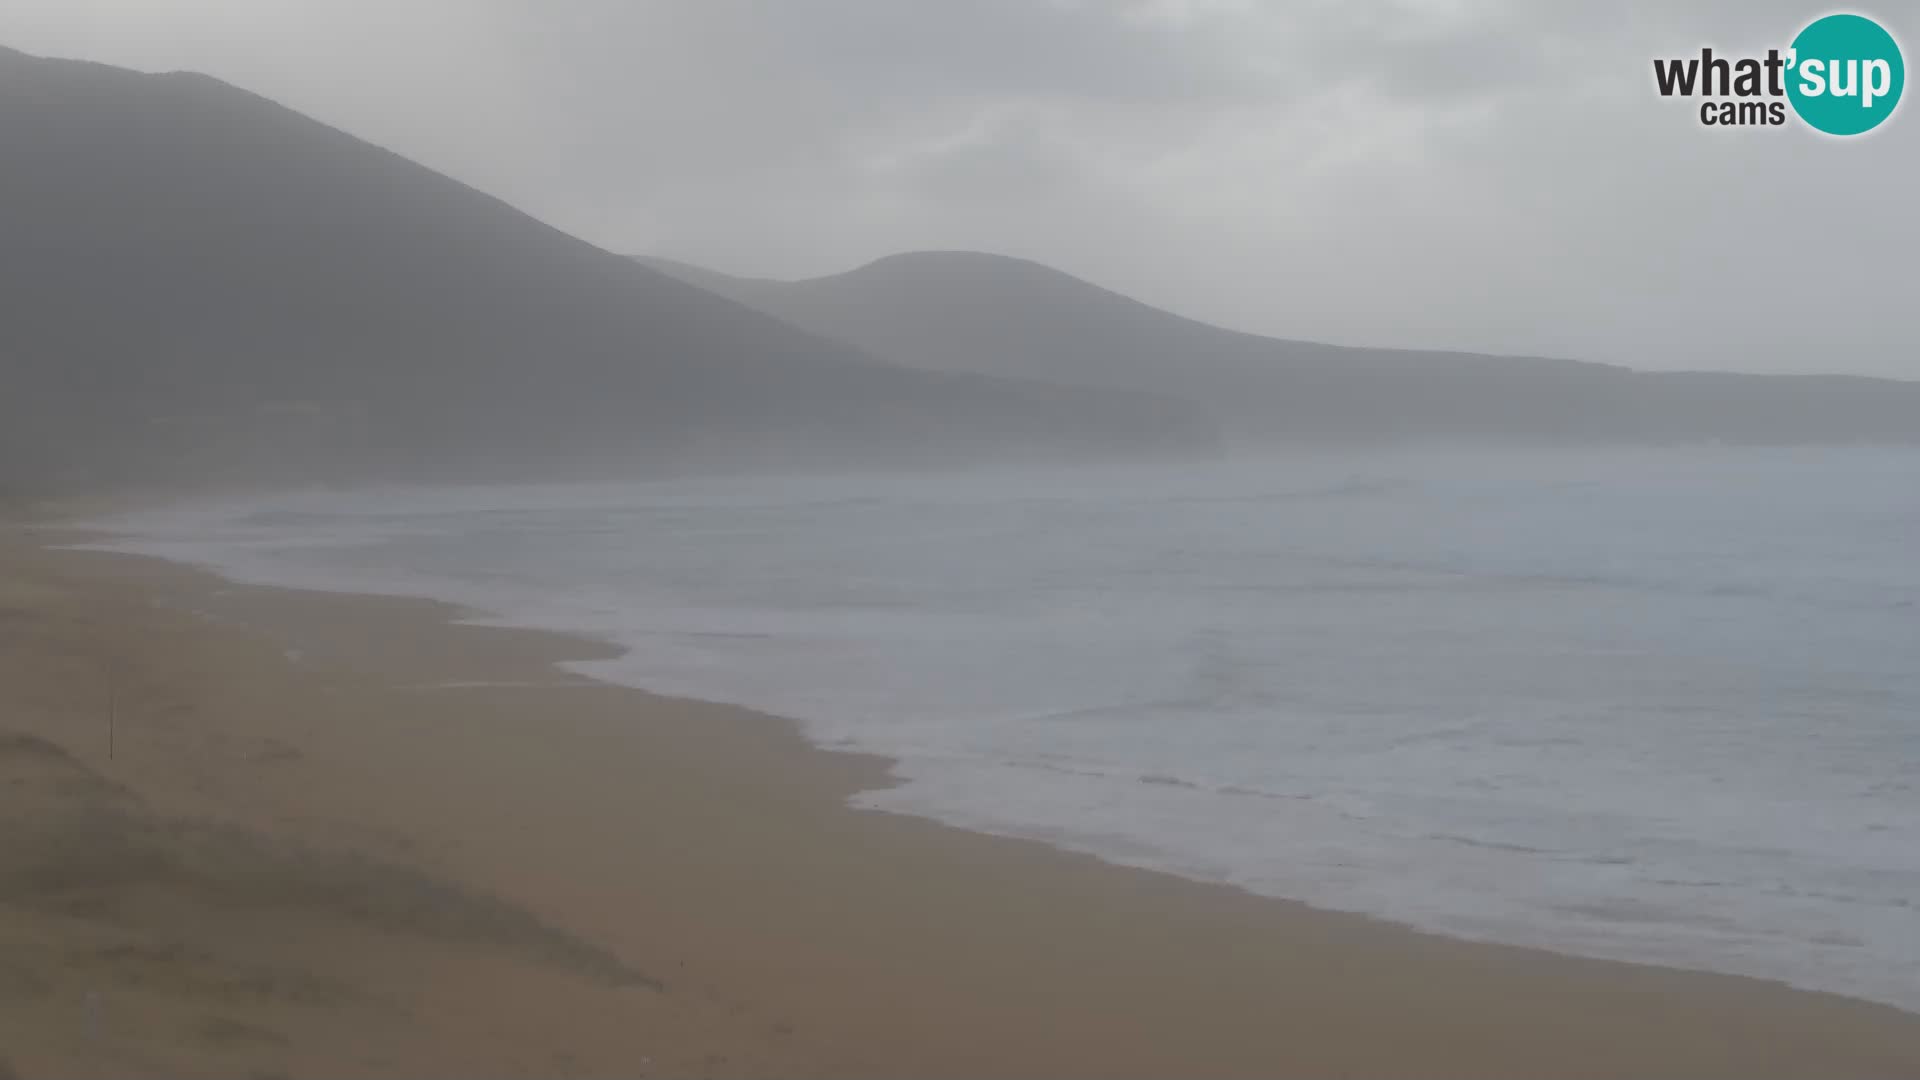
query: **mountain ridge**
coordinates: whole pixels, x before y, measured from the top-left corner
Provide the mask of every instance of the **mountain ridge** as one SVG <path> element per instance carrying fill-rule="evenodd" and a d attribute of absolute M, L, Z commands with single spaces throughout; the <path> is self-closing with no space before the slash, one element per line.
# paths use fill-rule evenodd
<path fill-rule="evenodd" d="M 0 404 L 8 451 L 0 478 L 15 487 L 402 475 L 479 477 L 616 468 L 789 466 L 1204 449 L 1210 436 L 1189 409 L 1164 399 L 901 369 L 569 236 L 490 195 L 266 99 L 203 75 L 138 71 L 0 52 L 0 141 L 10 156 L 0 181 L 0 372 L 17 391 Z"/>
<path fill-rule="evenodd" d="M 1033 261 L 978 252 L 904 252 L 871 261 L 849 271 L 793 281 L 737 277 L 670 260 L 641 260 L 800 327 L 900 363 L 935 370 L 1018 375 L 1069 385 L 1100 386 L 1183 397 L 1205 408 L 1243 443 L 1560 442 L 1910 443 L 1920 441 L 1920 384 L 1865 376 L 1650 372 L 1614 364 L 1550 358 L 1324 344 L 1226 329 L 1166 311 Z"/>

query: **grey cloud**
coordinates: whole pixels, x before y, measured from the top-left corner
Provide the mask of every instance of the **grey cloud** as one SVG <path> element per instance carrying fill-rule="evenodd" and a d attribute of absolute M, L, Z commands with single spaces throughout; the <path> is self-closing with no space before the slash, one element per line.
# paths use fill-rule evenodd
<path fill-rule="evenodd" d="M 1825 6 L 1785 0 L 1309 0 L 571 0 L 567 3 L 337 0 L 14 0 L 0 15 L 0 43 L 140 67 L 205 69 L 458 176 L 610 249 L 658 253 L 739 272 L 790 275 L 832 271 L 906 247 L 988 248 L 1031 257 L 1195 316 L 1286 336 L 1553 353 L 1653 366 L 1920 373 L 1920 327 L 1902 293 L 1920 234 L 1920 219 L 1900 191 L 1920 164 L 1912 102 L 1889 130 L 1851 145 L 1792 130 L 1713 132 L 1651 90 L 1650 59 L 1713 45 L 1755 49 L 1783 41 Z"/>

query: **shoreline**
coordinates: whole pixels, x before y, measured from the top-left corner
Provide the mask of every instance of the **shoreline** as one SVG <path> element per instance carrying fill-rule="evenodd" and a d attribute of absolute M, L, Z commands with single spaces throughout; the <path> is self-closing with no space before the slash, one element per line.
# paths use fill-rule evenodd
<path fill-rule="evenodd" d="M 1804 979 L 1804 969 L 1780 964 L 1727 964 L 1723 958 L 1671 953 L 1642 942 L 1599 944 L 1579 937 L 1579 927 L 1559 935 L 1535 926 L 1533 933 L 1516 933 L 1509 922 L 1497 928 L 1452 926 L 1349 903 L 1334 895 L 1292 895 L 1286 890 L 1246 884 L 1218 869 L 1195 869 L 1179 849 L 1152 849 L 1122 834 L 1078 833 L 1068 826 L 1044 827 L 1011 815 L 984 813 L 976 806 L 934 805 L 891 796 L 921 779 L 897 753 L 845 736 L 834 738 L 818 732 L 819 725 L 833 722 L 824 711 L 808 720 L 783 712 L 777 704 L 738 700 L 697 687 L 661 690 L 623 662 L 640 648 L 614 634 L 567 627 L 552 620 L 524 621 L 453 589 L 431 591 L 400 580 L 334 579 L 302 574 L 289 578 L 258 568 L 236 568 L 172 551 L 166 543 L 146 551 L 147 534 L 91 526 L 70 531 L 79 550 L 151 559 L 208 574 L 234 587 L 440 604 L 446 624 L 555 635 L 579 643 L 582 653 L 553 660 L 554 669 L 587 681 L 699 706 L 739 709 L 798 734 L 810 750 L 877 762 L 869 777 L 842 800 L 850 809 L 903 815 L 971 833 L 1040 844 L 1063 853 L 1092 857 L 1117 867 L 1166 874 L 1197 883 L 1233 889 L 1258 898 L 1301 904 L 1314 911 L 1352 915 L 1451 940 L 1527 948 L 1564 956 L 1755 979 L 1815 993 L 1831 994 L 1920 1015 L 1920 998 L 1887 990 L 1898 983 Z M 500 684 L 479 681 L 464 688 L 530 688 L 543 683 Z"/>
<path fill-rule="evenodd" d="M 892 783 L 887 759 L 809 744 L 794 721 L 602 683 L 558 666 L 624 652 L 586 636 L 455 623 L 463 610 L 435 601 L 234 585 L 206 572 L 139 555 L 47 550 L 13 527 L 0 546 L 0 606 L 59 624 L 62 657 L 111 637 L 105 665 L 137 670 L 116 756 L 109 762 L 75 730 L 72 682 L 0 727 L 26 727 L 162 812 L 403 865 L 525 911 L 567 955 L 606 955 L 640 981 L 611 987 L 514 956 L 515 974 L 570 1010 L 514 993 L 516 1045 L 548 1055 L 502 1072 L 903 1075 L 1234 1075 L 1313 1074 L 1531 1075 L 1920 1073 L 1920 1017 L 1886 1006 L 1744 978 L 1573 957 L 1521 947 L 1462 941 L 1000 836 L 845 805 L 851 794 Z M 275 1063 L 285 1071 L 409 1071 L 309 1056 L 306 1012 L 275 1003 L 282 1041 L 247 1042 L 248 1064 Z M 419 1012 L 444 999 L 485 1010 L 434 965 L 470 963 L 481 945 L 453 942 L 458 957 L 419 961 Z M 422 1025 L 391 1035 L 431 1071 L 458 1063 Z M 58 1047 L 15 1051 L 22 1033 L 0 1026 L 0 1049 L 26 1077 L 47 1069 Z M 175 706 L 161 725 L 145 703 L 157 685 Z M 34 656 L 16 651 L 9 674 L 31 676 Z"/>

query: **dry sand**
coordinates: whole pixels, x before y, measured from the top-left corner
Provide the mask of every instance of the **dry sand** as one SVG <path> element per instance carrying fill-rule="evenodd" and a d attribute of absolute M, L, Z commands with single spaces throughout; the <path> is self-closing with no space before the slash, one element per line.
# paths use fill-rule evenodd
<path fill-rule="evenodd" d="M 848 793 L 886 782 L 884 761 L 810 750 L 784 721 L 597 684 L 557 671 L 553 660 L 604 655 L 604 646 L 562 636 L 448 625 L 450 610 L 431 603 L 242 588 L 155 561 L 38 548 L 51 535 L 14 525 L 0 530 L 0 1076 L 797 1076 L 1920 1076 L 1920 1016 L 1760 982 L 1465 943 L 896 816 L 846 809 Z"/>

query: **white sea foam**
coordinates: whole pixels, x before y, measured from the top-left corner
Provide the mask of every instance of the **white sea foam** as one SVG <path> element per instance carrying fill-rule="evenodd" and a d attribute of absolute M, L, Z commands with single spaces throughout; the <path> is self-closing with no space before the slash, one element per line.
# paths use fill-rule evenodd
<path fill-rule="evenodd" d="M 167 509 L 101 523 L 129 537 L 119 547 L 206 565 L 243 581 L 448 598 L 509 624 L 594 633 L 631 650 L 579 670 L 660 691 L 736 702 L 799 718 L 816 741 L 893 755 L 904 784 L 857 801 L 1470 937 L 1770 977 L 1920 1008 L 1920 453 L 1860 451 L 1562 453 L 1524 463 L 1481 455 L 1352 458 L 1014 476 L 876 477 L 315 492 Z"/>

